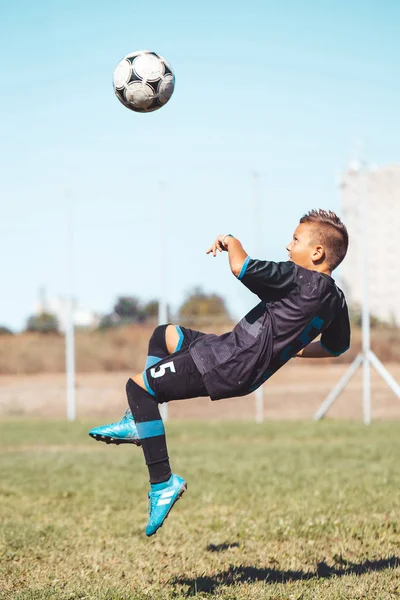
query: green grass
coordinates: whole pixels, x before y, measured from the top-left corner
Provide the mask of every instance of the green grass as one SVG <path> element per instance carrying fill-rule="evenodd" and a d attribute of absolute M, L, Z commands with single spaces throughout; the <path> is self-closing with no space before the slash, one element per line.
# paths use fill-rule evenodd
<path fill-rule="evenodd" d="M 18 600 L 113 600 L 206 598 L 314 600 L 319 599 L 377 599 L 398 598 L 400 594 L 400 437 L 397 423 L 379 423 L 368 427 L 355 423 L 224 424 L 168 423 L 169 449 L 173 470 L 188 480 L 188 490 L 155 537 L 149 539 L 143 534 L 147 519 L 147 475 L 141 450 L 133 446 L 111 447 L 91 440 L 87 435 L 88 424 L 14 421 L 0 422 L 0 598 Z"/>

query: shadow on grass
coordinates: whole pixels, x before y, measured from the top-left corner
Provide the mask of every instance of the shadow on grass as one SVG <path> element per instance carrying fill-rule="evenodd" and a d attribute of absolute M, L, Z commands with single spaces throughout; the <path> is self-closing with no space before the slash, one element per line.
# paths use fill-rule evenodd
<path fill-rule="evenodd" d="M 202 576 L 195 578 L 176 577 L 170 580 L 169 584 L 189 586 L 188 596 L 201 592 L 214 593 L 222 586 L 236 585 L 242 583 L 249 583 L 263 581 L 267 583 L 285 583 L 302 580 L 308 580 L 321 578 L 342 577 L 348 575 L 361 575 L 368 572 L 392 569 L 400 566 L 400 558 L 393 556 L 389 558 L 373 561 L 366 561 L 360 564 L 341 561 L 342 567 L 332 567 L 324 562 L 318 563 L 315 572 L 293 571 L 283 571 L 271 568 L 258 568 L 251 566 L 232 566 L 224 571 L 211 576 Z"/>
<path fill-rule="evenodd" d="M 235 542 L 231 543 L 224 543 L 216 545 L 214 544 L 209 544 L 206 549 L 211 552 L 221 552 L 231 548 L 239 547 L 239 543 Z"/>

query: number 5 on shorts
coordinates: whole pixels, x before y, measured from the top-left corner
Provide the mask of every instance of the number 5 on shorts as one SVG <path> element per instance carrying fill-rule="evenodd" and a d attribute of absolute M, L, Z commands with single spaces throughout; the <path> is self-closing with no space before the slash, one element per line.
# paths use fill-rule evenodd
<path fill-rule="evenodd" d="M 170 369 L 172 373 L 176 373 L 175 367 L 173 361 L 169 361 L 171 362 L 164 363 L 163 365 L 160 365 L 159 370 L 156 370 L 156 368 L 151 368 L 150 373 L 153 378 L 157 378 L 161 377 L 165 375 L 166 369 Z"/>

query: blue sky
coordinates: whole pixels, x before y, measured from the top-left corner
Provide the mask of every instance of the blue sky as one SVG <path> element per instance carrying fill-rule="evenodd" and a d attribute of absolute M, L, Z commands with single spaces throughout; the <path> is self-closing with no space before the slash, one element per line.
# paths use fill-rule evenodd
<path fill-rule="evenodd" d="M 0 234 L 3 291 L 0 300 L 0 322 L 19 331 L 34 308 L 41 286 L 49 297 L 68 294 L 66 223 L 70 214 L 73 226 L 73 293 L 85 308 L 108 313 L 119 294 L 137 295 L 144 300 L 155 298 L 160 292 L 160 215 L 165 238 L 164 276 L 168 300 L 175 309 L 194 285 L 224 295 L 235 318 L 253 305 L 255 298 L 230 274 L 225 254 L 214 259 L 204 254 L 218 232 L 230 232 L 239 237 L 250 255 L 276 260 L 286 259 L 285 247 L 302 213 L 315 206 L 341 211 L 336 182 L 339 174 L 356 154 L 362 139 L 365 157 L 377 165 L 399 162 L 400 41 L 398 34 L 400 3 L 395 0 L 312 1 L 182 2 L 72 1 L 68 2 L 16 0 L 0 8 L 1 219 Z M 153 114 L 136 114 L 124 108 L 113 95 L 112 72 L 125 53 L 147 48 L 163 54 L 175 69 L 176 89 L 168 105 Z M 259 172 L 261 206 L 255 215 L 253 172 Z M 166 209 L 159 210 L 161 197 Z"/>

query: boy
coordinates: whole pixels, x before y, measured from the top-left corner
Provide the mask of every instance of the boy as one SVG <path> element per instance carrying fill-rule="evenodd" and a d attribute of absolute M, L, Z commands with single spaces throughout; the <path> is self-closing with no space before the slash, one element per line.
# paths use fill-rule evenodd
<path fill-rule="evenodd" d="M 287 248 L 290 260 L 278 263 L 251 259 L 244 250 L 239 240 L 229 234 L 219 236 L 207 252 L 215 257 L 218 252 L 228 251 L 230 268 L 235 276 L 262 300 L 231 331 L 222 335 L 207 334 L 172 325 L 164 325 L 156 328 L 149 342 L 149 353 L 144 372 L 128 380 L 126 390 L 130 409 L 120 422 L 92 429 L 88 434 L 96 439 L 112 443 L 132 443 L 142 446 L 150 476 L 149 515 L 146 533 L 150 537 L 161 527 L 171 508 L 186 489 L 186 482 L 179 476 L 171 473 L 167 451 L 165 433 L 158 406 L 161 402 L 209 395 L 212 400 L 245 395 L 255 390 L 293 356 L 314 358 L 340 355 L 349 348 L 350 330 L 347 306 L 343 293 L 335 284 L 330 274 L 344 259 L 348 246 L 347 228 L 332 211 L 313 210 L 302 217 Z M 320 343 L 311 341 L 321 333 Z"/>

